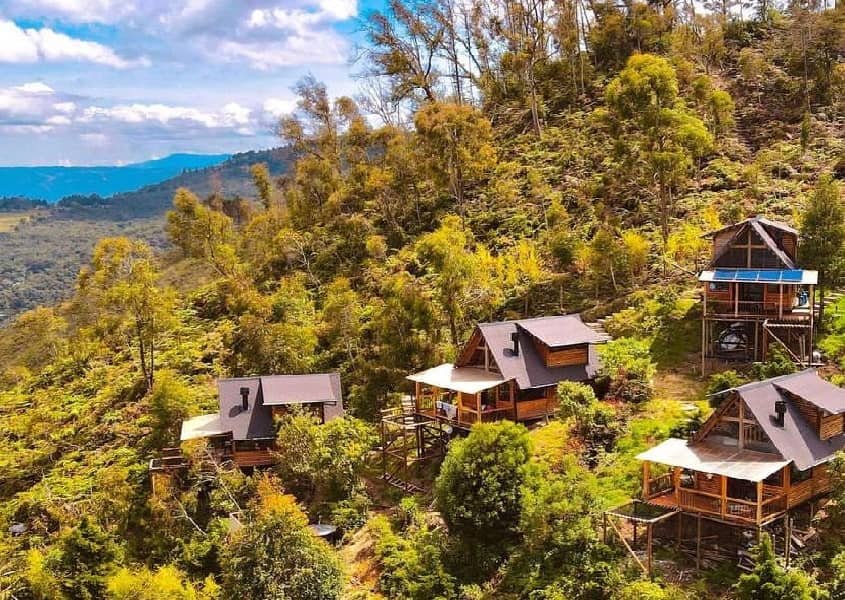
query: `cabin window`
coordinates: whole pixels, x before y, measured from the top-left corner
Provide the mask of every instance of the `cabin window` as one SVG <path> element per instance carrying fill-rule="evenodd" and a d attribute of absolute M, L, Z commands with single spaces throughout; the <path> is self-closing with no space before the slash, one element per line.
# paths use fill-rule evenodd
<path fill-rule="evenodd" d="M 767 293 L 770 294 L 774 294 L 776 295 L 780 293 L 780 288 L 781 288 L 780 284 L 767 284 Z"/>
<path fill-rule="evenodd" d="M 790 481 L 792 485 L 806 481 L 812 479 L 812 468 L 803 471 L 798 469 L 793 463 L 791 467 L 791 472 Z"/>
<path fill-rule="evenodd" d="M 716 293 L 726 293 L 730 291 L 730 284 L 722 282 L 710 282 L 709 287 L 709 291 Z"/>

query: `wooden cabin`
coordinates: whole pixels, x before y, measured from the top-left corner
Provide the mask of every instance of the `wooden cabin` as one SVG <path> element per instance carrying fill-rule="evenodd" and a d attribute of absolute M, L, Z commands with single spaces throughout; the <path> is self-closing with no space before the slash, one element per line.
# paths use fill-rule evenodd
<path fill-rule="evenodd" d="M 285 413 L 295 406 L 304 407 L 312 412 L 323 424 L 344 414 L 339 373 L 320 374 L 261 376 L 218 380 L 218 390 L 219 412 L 191 418 L 182 423 L 181 441 L 206 439 L 213 454 L 218 461 L 230 460 L 241 467 L 265 466 L 272 464 L 275 447 L 275 437 L 274 417 Z"/>
<path fill-rule="evenodd" d="M 710 263 L 699 277 L 702 287 L 702 371 L 706 371 L 708 359 L 752 361 L 766 360 L 771 343 L 779 345 L 800 365 L 811 365 L 815 311 L 815 289 L 818 279 L 817 271 L 804 270 L 797 266 L 798 234 L 796 230 L 784 224 L 756 216 L 707 234 L 712 240 L 712 255 Z"/>
<path fill-rule="evenodd" d="M 669 439 L 636 457 L 643 462 L 642 499 L 649 504 L 742 526 L 760 527 L 830 491 L 827 464 L 844 445 L 843 418 L 845 414 L 845 390 L 825 381 L 813 369 L 744 385 L 727 391 L 723 402 L 691 440 Z"/>
<path fill-rule="evenodd" d="M 508 419 L 521 422 L 547 417 L 558 408 L 556 385 L 565 380 L 587 382 L 594 378 L 598 365 L 596 345 L 607 341 L 607 336 L 597 332 L 583 323 L 579 315 L 564 315 L 479 324 L 462 349 L 455 363 L 447 363 L 407 377 L 414 382 L 414 403 L 416 412 L 443 420 L 465 429 L 476 423 Z"/>

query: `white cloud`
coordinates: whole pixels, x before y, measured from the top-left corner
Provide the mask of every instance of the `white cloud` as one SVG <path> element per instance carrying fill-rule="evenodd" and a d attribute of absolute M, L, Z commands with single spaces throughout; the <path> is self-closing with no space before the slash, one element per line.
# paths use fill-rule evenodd
<path fill-rule="evenodd" d="M 25 93 L 38 94 L 52 94 L 55 90 L 42 82 L 32 82 L 17 86 L 16 85 L 15 89 Z"/>
<path fill-rule="evenodd" d="M 66 102 L 59 102 L 53 104 L 53 108 L 60 113 L 66 114 L 70 114 L 76 111 L 76 103 L 68 101 Z"/>
<path fill-rule="evenodd" d="M 61 115 L 54 115 L 47 118 L 45 122 L 50 125 L 59 126 L 70 125 L 72 121 L 67 116 Z"/>
<path fill-rule="evenodd" d="M 0 0 L 6 18 L 43 19 L 61 19 L 74 23 L 105 23 L 127 32 L 138 34 L 151 45 L 148 50 L 153 56 L 164 42 L 166 60 L 190 62 L 194 57 L 201 60 L 243 63 L 260 70 L 312 64 L 342 64 L 348 56 L 348 43 L 335 26 L 358 16 L 358 0 L 183 0 L 179 2 L 160 0 Z M 0 39 L 19 40 L 0 48 L 0 63 L 7 54 L 6 62 L 33 62 L 46 55 L 30 37 L 29 32 L 36 31 L 40 37 L 65 36 L 63 45 L 51 37 L 50 46 L 66 47 L 73 38 L 49 29 L 23 31 L 10 20 L 6 26 L 7 32 L 0 32 Z M 144 59 L 133 61 L 123 57 L 112 49 L 93 42 L 73 40 L 82 44 L 95 44 L 95 46 L 75 47 L 73 53 L 94 61 L 120 68 L 146 64 Z"/>
<path fill-rule="evenodd" d="M 293 99 L 267 98 L 264 102 L 262 107 L 265 113 L 272 119 L 277 119 L 290 114 L 297 108 L 297 101 Z"/>
<path fill-rule="evenodd" d="M 149 64 L 148 59 L 128 60 L 118 55 L 110 48 L 96 42 L 74 38 L 46 27 L 38 29 L 32 28 L 23 29 L 12 21 L 0 20 L 0 38 L 3 42 L 0 46 L 0 62 L 13 63 L 55 62 L 72 61 L 88 62 L 105 65 L 120 69 L 136 66 L 144 66 Z"/>

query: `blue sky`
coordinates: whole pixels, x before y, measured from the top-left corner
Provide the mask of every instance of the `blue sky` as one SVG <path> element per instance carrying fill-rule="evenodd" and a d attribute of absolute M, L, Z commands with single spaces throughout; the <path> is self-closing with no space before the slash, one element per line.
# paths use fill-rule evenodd
<path fill-rule="evenodd" d="M 351 75 L 360 68 L 351 63 L 361 43 L 360 21 L 371 9 L 380 8 L 384 0 L 69 0 L 0 0 L 0 165 L 93 164 L 123 164 L 179 152 L 220 153 L 270 147 L 277 144 L 271 129 L 280 116 L 294 108 L 293 83 L 309 72 L 326 83 L 332 95 L 355 94 L 358 85 Z"/>

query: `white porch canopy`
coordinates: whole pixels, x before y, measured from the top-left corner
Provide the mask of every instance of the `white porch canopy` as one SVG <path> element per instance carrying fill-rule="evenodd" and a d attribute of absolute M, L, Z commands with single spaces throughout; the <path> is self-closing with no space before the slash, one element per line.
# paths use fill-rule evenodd
<path fill-rule="evenodd" d="M 185 441 L 223 435 L 230 433 L 230 430 L 224 430 L 219 413 L 202 415 L 183 421 L 181 429 L 180 441 Z"/>
<path fill-rule="evenodd" d="M 776 455 L 705 442 L 693 444 L 681 439 L 671 438 L 638 455 L 637 459 L 691 470 L 755 482 L 761 481 L 790 463 Z"/>
<path fill-rule="evenodd" d="M 496 387 L 506 382 L 500 374 L 473 367 L 456 367 L 451 363 L 445 363 L 440 365 L 412 375 L 406 376 L 408 380 L 440 388 L 468 394 L 476 394 L 482 391 Z"/>

